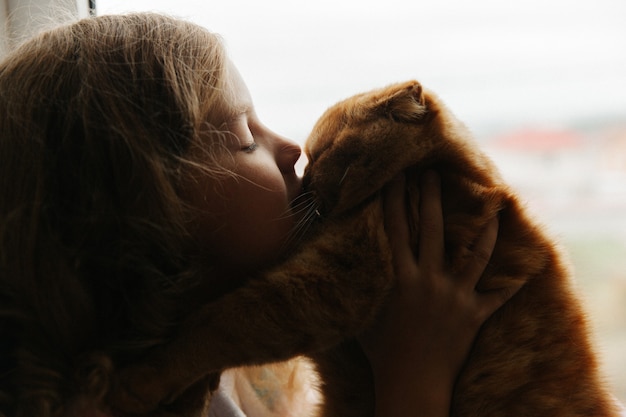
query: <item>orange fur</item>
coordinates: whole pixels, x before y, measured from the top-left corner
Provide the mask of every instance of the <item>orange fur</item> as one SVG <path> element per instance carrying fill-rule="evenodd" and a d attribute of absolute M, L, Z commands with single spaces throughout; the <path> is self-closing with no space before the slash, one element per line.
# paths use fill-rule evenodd
<path fill-rule="evenodd" d="M 289 361 L 260 366 L 252 366 L 233 369 L 226 371 L 232 380 L 232 397 L 239 402 L 243 411 L 248 415 L 256 417 L 313 417 L 318 415 L 318 406 L 320 399 L 317 390 L 317 384 L 316 375 L 311 363 L 307 358 L 297 357 Z M 223 375 L 222 379 L 229 377 Z"/>
<path fill-rule="evenodd" d="M 571 276 L 555 243 L 529 215 L 513 191 L 505 184 L 492 163 L 472 141 L 470 134 L 432 93 L 423 91 L 419 83 L 411 81 L 352 97 L 330 108 L 316 124 L 305 148 L 310 161 L 303 182 L 321 218 L 300 248 L 286 261 L 211 304 L 202 306 L 171 343 L 156 350 L 145 362 L 122 372 L 120 379 L 123 388 L 115 398 L 120 409 L 146 412 L 177 397 L 191 382 L 233 366 L 267 363 L 306 353 L 315 363 L 319 372 L 324 416 L 372 416 L 373 398 L 369 366 L 353 337 L 370 324 L 393 284 L 389 246 L 382 226 L 381 187 L 401 171 L 407 171 L 409 195 L 416 192 L 417 177 L 426 169 L 437 170 L 441 175 L 446 236 L 446 253 L 453 267 L 461 267 L 472 255 L 472 247 L 480 231 L 493 216 L 500 214 L 499 236 L 492 258 L 477 288 L 485 290 L 525 284 L 517 294 L 485 323 L 458 381 L 452 405 L 452 416 L 617 416 L 617 411 L 600 378 L 583 311 L 572 289 Z M 417 241 L 420 225 L 414 220 L 412 237 Z M 411 206 L 413 217 L 417 219 L 417 207 Z"/>

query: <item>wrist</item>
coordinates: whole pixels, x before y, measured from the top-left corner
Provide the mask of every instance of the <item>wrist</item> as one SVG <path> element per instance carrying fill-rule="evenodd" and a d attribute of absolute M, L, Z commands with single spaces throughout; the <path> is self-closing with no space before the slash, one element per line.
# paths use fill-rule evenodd
<path fill-rule="evenodd" d="M 374 371 L 376 403 L 375 416 L 380 417 L 412 417 L 416 416 L 443 417 L 449 415 L 451 400 L 456 376 L 451 377 L 440 369 L 429 366 L 416 366 L 415 362 L 410 366 L 406 366 L 394 372 L 392 368 Z"/>

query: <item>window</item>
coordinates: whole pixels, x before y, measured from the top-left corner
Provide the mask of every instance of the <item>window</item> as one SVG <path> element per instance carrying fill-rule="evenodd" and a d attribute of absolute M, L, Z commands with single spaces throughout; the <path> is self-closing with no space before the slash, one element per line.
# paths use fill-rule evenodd
<path fill-rule="evenodd" d="M 330 104 L 354 93 L 414 77 L 439 94 L 471 129 L 502 170 L 505 177 L 520 191 L 540 218 L 561 238 L 569 251 L 600 338 L 607 372 L 611 377 L 616 395 L 626 404 L 626 249 L 626 24 L 626 3 L 622 0 L 531 0 L 508 2 L 494 0 L 423 2 L 388 0 L 292 2 L 288 0 L 232 0 L 216 2 L 153 0 L 97 0 L 97 14 L 142 10 L 160 11 L 186 18 L 222 34 L 255 99 L 259 115 L 272 129 L 303 143 L 317 116 Z M 0 0 L 0 28 L 4 42 L 0 54 L 41 19 L 49 2 L 16 0 Z M 55 0 L 82 16 L 87 16 L 94 0 Z"/>
<path fill-rule="evenodd" d="M 303 143 L 316 118 L 326 107 L 344 97 L 397 81 L 415 78 L 439 94 L 476 135 L 508 179 L 528 201 L 532 209 L 562 239 L 569 252 L 599 335 L 607 371 L 618 397 L 626 404 L 626 239 L 626 52 L 626 3 L 622 0 L 575 1 L 567 0 L 531 0 L 508 2 L 493 0 L 424 2 L 389 0 L 291 2 L 287 0 L 201 2 L 190 0 L 98 0 L 99 14 L 129 10 L 160 10 L 191 20 L 222 34 L 253 95 L 259 115 L 272 129 Z"/>

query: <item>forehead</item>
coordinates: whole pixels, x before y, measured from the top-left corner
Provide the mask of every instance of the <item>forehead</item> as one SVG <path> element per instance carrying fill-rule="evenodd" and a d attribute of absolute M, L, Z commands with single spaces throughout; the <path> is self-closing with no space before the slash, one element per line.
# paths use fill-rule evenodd
<path fill-rule="evenodd" d="M 210 129 L 221 129 L 223 125 L 231 120 L 236 116 L 252 107 L 252 99 L 247 87 L 235 65 L 226 57 L 224 63 L 219 70 L 216 83 L 211 84 L 207 83 L 203 86 L 209 90 L 203 96 L 201 105 L 203 108 L 202 113 L 205 122 L 208 122 Z"/>
<path fill-rule="evenodd" d="M 236 114 L 239 114 L 252 108 L 252 98 L 248 88 L 240 73 L 232 61 L 229 59 L 226 67 L 225 76 L 227 81 L 226 85 L 225 98 L 226 104 L 230 107 L 230 111 Z"/>

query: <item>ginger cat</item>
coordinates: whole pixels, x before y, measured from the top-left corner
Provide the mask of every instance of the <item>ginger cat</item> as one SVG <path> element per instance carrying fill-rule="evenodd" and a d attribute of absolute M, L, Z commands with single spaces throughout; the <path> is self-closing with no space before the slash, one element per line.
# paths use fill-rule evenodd
<path fill-rule="evenodd" d="M 424 91 L 418 82 L 411 81 L 351 97 L 330 108 L 318 121 L 304 148 L 310 161 L 304 176 L 305 195 L 312 199 L 318 217 L 299 249 L 284 262 L 214 302 L 200 307 L 171 342 L 149 354 L 145 362 L 120 372 L 121 389 L 112 397 L 119 410 L 154 415 L 192 415 L 192 410 L 175 407 L 190 394 L 193 381 L 216 381 L 220 372 L 229 367 L 285 360 L 302 354 L 311 358 L 318 368 L 324 402 L 319 414 L 326 417 L 371 417 L 373 413 L 373 388 L 368 364 L 353 337 L 371 323 L 393 284 L 390 250 L 382 224 L 381 187 L 396 175 L 406 169 L 408 193 L 416 192 L 418 176 L 426 169 L 435 169 L 441 176 L 447 253 L 452 265 L 460 265 L 488 220 L 500 213 L 499 237 L 489 265 L 477 287 L 486 290 L 526 283 L 520 291 L 485 323 L 457 383 L 451 411 L 452 416 L 569 416 L 618 416 L 618 412 L 601 379 L 588 332 L 585 315 L 573 291 L 570 274 L 555 243 L 528 214 L 512 190 L 503 181 L 492 162 L 474 145 L 470 134 L 433 93 Z M 414 221 L 413 237 L 417 240 L 420 226 Z M 207 407 L 210 395 L 197 403 Z"/>

